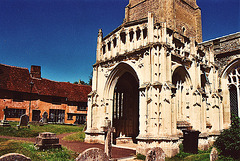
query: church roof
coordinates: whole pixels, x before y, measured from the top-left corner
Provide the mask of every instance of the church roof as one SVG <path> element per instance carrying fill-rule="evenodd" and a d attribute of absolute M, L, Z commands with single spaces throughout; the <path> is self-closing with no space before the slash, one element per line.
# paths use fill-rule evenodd
<path fill-rule="evenodd" d="M 34 93 L 40 95 L 50 96 L 61 97 L 66 97 L 68 101 L 81 102 L 87 102 L 87 97 L 88 95 L 91 91 L 91 86 L 85 85 L 74 84 L 66 82 L 58 82 L 50 80 L 43 78 L 37 78 L 31 77 L 28 69 L 27 68 L 23 68 L 12 66 L 1 64 L 0 65 L 0 89 L 8 90 L 13 91 L 28 93 L 31 91 L 30 82 L 33 82 L 34 86 L 33 84 L 32 93 Z"/>

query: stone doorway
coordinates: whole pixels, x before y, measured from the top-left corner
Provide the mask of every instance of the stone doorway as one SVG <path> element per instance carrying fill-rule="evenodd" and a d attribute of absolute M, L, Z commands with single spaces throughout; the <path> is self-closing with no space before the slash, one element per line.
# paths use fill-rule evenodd
<path fill-rule="evenodd" d="M 138 136 L 139 132 L 139 91 L 138 93 L 139 84 L 137 80 L 135 79 L 133 75 L 128 72 L 125 72 L 118 80 L 118 81 L 114 89 L 113 102 L 113 125 L 116 129 L 116 133 L 114 135 L 114 139 L 113 143 L 116 144 L 116 138 L 120 137 L 125 138 L 132 138 L 132 141 L 136 143 L 136 137 Z"/>

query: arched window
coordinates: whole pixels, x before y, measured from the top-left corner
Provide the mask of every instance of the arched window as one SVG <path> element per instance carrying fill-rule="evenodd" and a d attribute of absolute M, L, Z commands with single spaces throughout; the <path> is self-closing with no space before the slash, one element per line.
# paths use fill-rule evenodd
<path fill-rule="evenodd" d="M 239 87 L 240 83 L 239 82 L 240 75 L 239 71 L 240 67 L 239 65 L 237 66 L 236 66 L 229 72 L 228 77 L 228 83 L 230 99 L 230 109 L 231 115 L 233 114 L 237 116 L 239 116 Z"/>
<path fill-rule="evenodd" d="M 231 114 L 237 115 L 238 117 L 238 100 L 237 89 L 235 85 L 231 84 L 229 87 L 230 97 L 230 108 Z"/>

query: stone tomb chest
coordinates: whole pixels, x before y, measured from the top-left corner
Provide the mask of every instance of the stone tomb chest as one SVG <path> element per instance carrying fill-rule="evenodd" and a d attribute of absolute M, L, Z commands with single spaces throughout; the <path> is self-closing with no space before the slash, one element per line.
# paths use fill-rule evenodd
<path fill-rule="evenodd" d="M 55 133 L 45 132 L 41 133 L 40 133 L 38 137 L 36 137 L 36 142 L 35 147 L 38 149 L 43 150 L 41 149 L 57 148 L 61 148 L 61 145 L 59 143 L 59 138 L 57 138 Z"/>

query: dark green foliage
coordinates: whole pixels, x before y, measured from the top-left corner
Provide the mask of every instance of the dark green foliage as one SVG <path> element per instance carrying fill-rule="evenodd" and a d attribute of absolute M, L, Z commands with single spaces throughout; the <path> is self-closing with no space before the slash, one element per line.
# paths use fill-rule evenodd
<path fill-rule="evenodd" d="M 192 154 L 183 152 L 183 144 L 180 144 L 179 147 L 180 151 L 175 157 L 171 158 L 166 158 L 166 161 L 209 161 L 209 157 L 211 149 L 207 150 L 208 151 L 203 151 L 199 150 L 198 153 L 200 154 Z"/>
<path fill-rule="evenodd" d="M 176 155 L 177 158 L 181 158 L 182 159 L 192 154 L 188 153 L 185 153 L 183 150 L 183 144 L 180 144 L 179 147 L 180 152 Z"/>
<path fill-rule="evenodd" d="M 231 157 L 235 159 L 240 159 L 240 120 L 238 117 L 234 116 L 232 116 L 232 121 L 231 126 L 230 128 L 223 131 L 217 139 L 214 144 L 215 147 L 217 147 L 221 155 L 225 156 L 226 157 Z"/>
<path fill-rule="evenodd" d="M 138 153 L 136 157 L 136 159 L 141 160 L 145 160 L 146 158 L 146 156 Z"/>
<path fill-rule="evenodd" d="M 10 139 L 0 138 L 0 143 L 3 142 L 7 141 L 8 140 Z"/>

